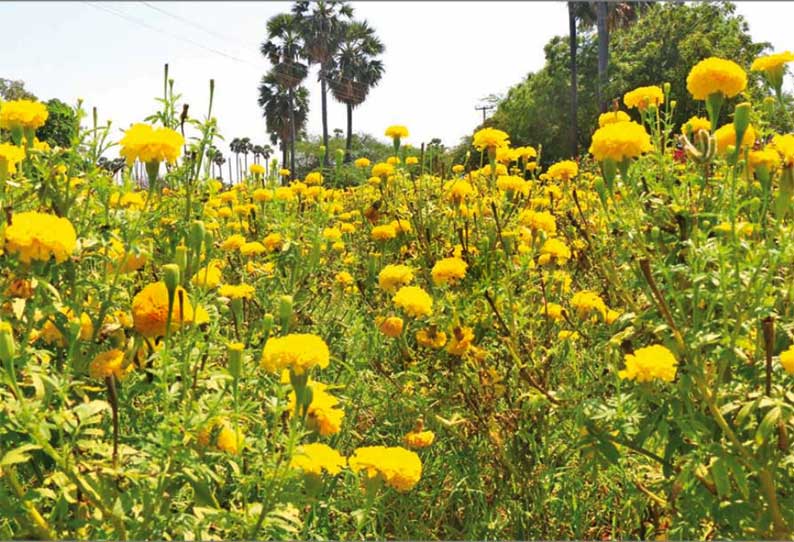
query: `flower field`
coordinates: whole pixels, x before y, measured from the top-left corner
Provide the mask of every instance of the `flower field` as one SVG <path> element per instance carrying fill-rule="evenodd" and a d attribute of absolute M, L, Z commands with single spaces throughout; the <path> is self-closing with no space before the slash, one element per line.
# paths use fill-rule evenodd
<path fill-rule="evenodd" d="M 758 58 L 750 67 L 711 57 L 691 67 L 686 87 L 704 111 L 680 127 L 671 122 L 677 98 L 665 82 L 629 91 L 616 109 L 600 115 L 587 155 L 546 165 L 538 145 L 512 147 L 508 133 L 486 126 L 472 135 L 473 151 L 462 164 L 436 160 L 399 125 L 384 129 L 394 151 L 385 162 L 358 155 L 350 169 L 330 165 L 296 176 L 285 163 L 253 164 L 240 184 L 215 180 L 208 151 L 218 138 L 211 99 L 206 117 L 179 116 L 173 88 L 160 100 L 161 110 L 119 135 L 77 109 L 83 125 L 71 147 L 48 146 L 35 137 L 48 115 L 42 103 L 22 99 L 0 103 L 0 538 L 153 539 L 791 538 L 794 533 L 794 225 L 794 135 L 774 132 L 771 120 L 792 114 L 780 91 L 790 52 Z M 763 76 L 769 97 L 761 102 L 745 102 L 749 71 Z M 121 156 L 127 165 L 117 173 L 101 165 Z"/>

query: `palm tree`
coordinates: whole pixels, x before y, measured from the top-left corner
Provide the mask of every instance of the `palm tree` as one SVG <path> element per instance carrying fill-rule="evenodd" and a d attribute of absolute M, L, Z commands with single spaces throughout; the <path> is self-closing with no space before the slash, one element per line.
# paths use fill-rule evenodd
<path fill-rule="evenodd" d="M 235 161 L 237 176 L 238 181 L 240 177 L 240 166 L 239 155 L 242 151 L 240 138 L 235 137 L 229 144 L 230 151 L 235 154 Z M 232 179 L 229 180 L 232 182 Z"/>
<path fill-rule="evenodd" d="M 569 30 L 570 64 L 571 80 L 570 119 L 571 156 L 575 158 L 578 154 L 578 124 L 577 120 L 578 110 L 578 90 L 577 86 L 578 82 L 577 51 L 578 47 L 577 34 L 577 3 L 569 1 L 567 4 L 568 10 Z"/>
<path fill-rule="evenodd" d="M 328 71 L 332 65 L 333 60 L 344 34 L 345 26 L 352 19 L 353 9 L 345 0 L 317 0 L 313 3 L 306 0 L 297 0 L 294 5 L 292 12 L 298 19 L 298 24 L 304 44 L 305 55 L 309 63 L 319 65 L 318 79 L 321 85 L 321 97 L 323 144 L 328 149 L 327 95 Z M 328 166 L 328 153 L 324 153 L 324 166 Z"/>
<path fill-rule="evenodd" d="M 384 71 L 383 62 L 376 57 L 384 52 L 385 48 L 366 21 L 351 23 L 347 25 L 337 54 L 334 58 L 332 67 L 329 71 L 329 81 L 332 92 L 337 101 L 345 103 L 347 108 L 347 137 L 345 151 L 345 163 L 351 162 L 352 130 L 352 109 L 364 102 L 369 92 L 380 80 Z"/>
<path fill-rule="evenodd" d="M 285 91 L 278 80 L 278 76 L 272 70 L 260 81 L 258 103 L 262 107 L 267 131 L 273 144 L 280 142 L 282 153 L 282 167 L 287 167 L 290 145 L 294 141 L 293 134 L 297 133 L 298 129 L 303 127 L 308 116 L 308 90 L 301 86 L 291 92 Z M 292 145 L 293 151 L 290 163 L 294 164 L 294 145 Z M 293 120 L 298 125 L 293 127 Z M 295 108 L 291 107 L 294 102 Z"/>
<path fill-rule="evenodd" d="M 262 146 L 262 152 L 261 152 L 265 166 L 266 170 L 266 175 L 269 175 L 269 162 L 270 158 L 273 153 L 273 148 L 269 145 L 266 144 Z"/>
<path fill-rule="evenodd" d="M 246 137 L 241 139 L 240 144 L 241 142 L 241 152 L 244 157 L 244 169 L 243 174 L 245 175 L 248 170 L 247 158 L 248 154 L 252 149 L 252 144 L 250 138 Z"/>
<path fill-rule="evenodd" d="M 219 177 L 223 182 L 223 165 L 226 161 L 226 158 L 219 152 L 214 155 L 213 161 L 215 165 L 217 165 L 219 172 Z"/>
<path fill-rule="evenodd" d="M 308 72 L 306 64 L 302 63 L 304 50 L 297 18 L 292 14 L 278 14 L 269 19 L 267 25 L 268 40 L 261 45 L 260 51 L 273 65 L 271 72 L 280 87 L 287 92 L 289 104 L 288 110 L 290 117 L 288 124 L 291 130 L 289 138 L 291 150 L 291 170 L 294 175 L 295 167 L 295 161 L 294 146 L 296 138 L 296 127 L 297 119 L 294 118 L 296 105 L 295 91 L 306 77 Z M 260 89 L 260 105 L 262 105 L 261 98 L 261 86 Z"/>

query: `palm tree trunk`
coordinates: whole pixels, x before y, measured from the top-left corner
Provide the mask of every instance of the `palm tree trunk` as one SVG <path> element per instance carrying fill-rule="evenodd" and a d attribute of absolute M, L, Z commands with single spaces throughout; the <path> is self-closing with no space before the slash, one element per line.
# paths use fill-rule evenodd
<path fill-rule="evenodd" d="M 328 148 L 329 142 L 327 112 L 327 86 L 324 67 L 321 66 L 320 71 L 321 93 L 322 126 L 323 136 L 323 144 L 326 150 L 323 154 L 323 165 L 324 167 L 329 165 L 329 155 Z"/>
<path fill-rule="evenodd" d="M 598 39 L 598 96 L 599 106 L 602 113 L 606 111 L 606 91 L 608 60 L 608 52 L 609 34 L 607 25 L 608 9 L 607 1 L 596 2 L 596 19 Z"/>
<path fill-rule="evenodd" d="M 569 1 L 568 4 L 569 27 L 570 63 L 571 83 L 570 126 L 571 132 L 570 136 L 571 140 L 571 156 L 576 157 L 578 154 L 578 131 L 577 120 L 578 116 L 577 61 L 577 36 L 575 4 Z"/>
<path fill-rule="evenodd" d="M 295 148 L 296 132 L 294 108 L 294 93 L 293 88 L 290 87 L 288 94 L 289 94 L 289 117 L 291 137 L 290 138 L 290 177 L 294 179 L 295 173 Z"/>
<path fill-rule="evenodd" d="M 345 153 L 344 163 L 350 163 L 352 159 L 351 153 L 352 143 L 352 115 L 353 109 L 352 104 L 348 103 L 346 104 L 347 112 L 347 129 Z"/>

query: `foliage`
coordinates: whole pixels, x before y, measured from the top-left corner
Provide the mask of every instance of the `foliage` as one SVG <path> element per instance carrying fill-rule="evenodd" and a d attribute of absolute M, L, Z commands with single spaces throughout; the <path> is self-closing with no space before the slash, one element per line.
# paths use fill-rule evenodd
<path fill-rule="evenodd" d="M 2 78 L 0 78 L 0 99 L 8 101 L 25 99 L 30 100 L 37 100 L 36 96 L 28 90 L 24 88 L 24 82 L 20 80 L 13 80 Z"/>
<path fill-rule="evenodd" d="M 47 107 L 49 114 L 47 121 L 44 125 L 38 132 L 38 137 L 52 146 L 69 147 L 75 139 L 78 133 L 78 122 L 77 114 L 73 108 L 58 99 L 52 99 L 47 102 Z"/>
<path fill-rule="evenodd" d="M 610 62 L 606 95 L 611 100 L 616 100 L 621 104 L 624 93 L 640 86 L 670 82 L 679 103 L 673 118 L 678 125 L 692 116 L 705 113 L 703 107 L 691 99 L 686 92 L 686 75 L 690 67 L 703 58 L 714 56 L 730 58 L 746 67 L 768 44 L 753 42 L 748 33 L 746 23 L 731 3 L 688 3 L 654 3 L 647 7 L 633 24 L 615 28 L 610 35 Z M 545 162 L 551 163 L 569 155 L 570 86 L 569 81 L 570 54 L 566 37 L 554 37 L 545 47 L 546 63 L 543 68 L 510 89 L 492 118 L 492 124 L 508 132 L 515 144 L 536 144 L 543 141 Z M 579 99 L 578 126 L 583 127 L 597 126 L 598 39 L 593 31 L 578 33 L 578 79 Z M 588 149 L 592 131 L 581 129 L 578 135 L 580 149 Z M 749 97 L 758 96 L 760 87 L 754 83 L 748 91 Z"/>

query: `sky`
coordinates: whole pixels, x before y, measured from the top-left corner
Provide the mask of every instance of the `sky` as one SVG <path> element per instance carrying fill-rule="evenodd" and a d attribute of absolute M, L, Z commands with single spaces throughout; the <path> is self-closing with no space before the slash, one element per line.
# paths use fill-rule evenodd
<path fill-rule="evenodd" d="M 167 62 L 181 103 L 189 103 L 191 115 L 203 117 L 207 109 L 210 78 L 215 79 L 214 115 L 227 142 L 234 137 L 250 137 L 253 143 L 268 143 L 257 97 L 257 84 L 270 65 L 258 52 L 269 16 L 289 10 L 290 2 L 0 2 L 0 18 L 3 22 L 3 43 L 0 49 L 0 77 L 24 80 L 26 88 L 44 100 L 55 97 L 72 104 L 82 97 L 86 111 L 97 106 L 100 121 L 113 120 L 113 137 L 120 138 L 122 129 L 156 111 L 163 84 L 163 65 Z M 407 141 L 417 144 L 437 137 L 450 147 L 482 120 L 482 112 L 474 110 L 487 95 L 502 93 L 544 64 L 543 46 L 551 37 L 568 33 L 567 9 L 565 2 L 353 2 L 356 17 L 368 20 L 385 44 L 385 75 L 364 104 L 354 110 L 353 128 L 385 139 L 383 132 L 390 124 L 405 124 L 412 134 Z M 737 2 L 737 11 L 746 18 L 755 41 L 769 41 L 777 52 L 794 48 L 794 39 L 790 39 L 790 23 L 794 18 L 794 2 Z M 321 133 L 319 83 L 314 69 L 305 83 L 310 91 L 309 133 Z M 345 106 L 329 97 L 329 131 L 346 128 Z"/>

